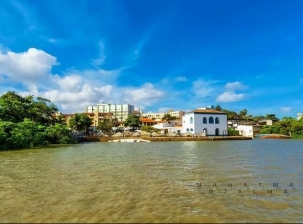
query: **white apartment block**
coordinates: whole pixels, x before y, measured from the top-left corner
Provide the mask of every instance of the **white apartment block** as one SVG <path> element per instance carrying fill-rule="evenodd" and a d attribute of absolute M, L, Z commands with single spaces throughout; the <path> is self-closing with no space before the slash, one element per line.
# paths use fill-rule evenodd
<path fill-rule="evenodd" d="M 93 113 L 97 111 L 100 113 L 112 113 L 113 115 L 112 119 L 113 118 L 117 118 L 119 122 L 120 121 L 125 121 L 128 116 L 134 113 L 134 107 L 133 105 L 125 104 L 108 104 L 102 103 L 104 104 L 99 104 L 92 106 L 85 107 L 87 108 L 84 110 L 88 113 Z"/>

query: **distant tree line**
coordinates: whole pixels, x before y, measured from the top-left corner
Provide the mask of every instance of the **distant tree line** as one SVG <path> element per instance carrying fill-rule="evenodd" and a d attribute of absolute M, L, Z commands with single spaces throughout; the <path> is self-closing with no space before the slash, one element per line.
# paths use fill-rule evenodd
<path fill-rule="evenodd" d="M 227 118 L 231 120 L 234 119 L 242 119 L 246 121 L 246 122 L 250 122 L 252 121 L 256 122 L 264 120 L 271 120 L 273 121 L 273 125 L 267 125 L 263 126 L 259 133 L 262 134 L 274 134 L 291 135 L 292 138 L 303 138 L 303 120 L 302 118 L 298 120 L 298 119 L 290 117 L 283 117 L 281 120 L 277 118 L 275 114 L 267 114 L 264 116 L 257 116 L 249 115 L 247 110 L 245 109 L 241 110 L 239 113 L 221 108 L 219 104 L 215 108 L 216 110 L 221 111 L 227 113 Z M 228 131 L 232 131 L 232 129 Z"/>

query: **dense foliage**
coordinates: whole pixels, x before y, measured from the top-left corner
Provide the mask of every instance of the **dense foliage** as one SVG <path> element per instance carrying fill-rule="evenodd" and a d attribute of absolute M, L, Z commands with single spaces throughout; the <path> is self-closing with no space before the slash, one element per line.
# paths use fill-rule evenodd
<path fill-rule="evenodd" d="M 169 114 L 164 114 L 163 118 L 161 119 L 164 121 L 168 121 L 177 119 L 176 118 L 176 116 L 173 116 Z"/>
<path fill-rule="evenodd" d="M 303 138 L 303 121 L 302 117 L 300 120 L 293 118 L 289 117 L 285 117 L 283 118 L 272 125 L 270 126 L 266 125 L 261 129 L 259 133 L 262 134 L 276 134 L 291 135 L 292 138 Z"/>
<path fill-rule="evenodd" d="M 100 122 L 97 128 L 97 129 L 102 131 L 103 133 L 107 134 L 111 134 L 112 130 L 113 124 L 110 120 L 111 119 L 105 119 L 101 122 Z"/>
<path fill-rule="evenodd" d="M 133 128 L 140 127 L 140 126 L 142 123 L 139 117 L 135 114 L 131 114 L 131 116 L 130 114 L 124 122 L 124 126 L 127 127 L 131 127 Z"/>
<path fill-rule="evenodd" d="M 87 131 L 89 127 L 90 127 L 92 123 L 90 118 L 85 114 L 77 114 L 77 113 L 70 119 L 69 124 L 69 125 L 73 130 L 80 131 Z"/>
<path fill-rule="evenodd" d="M 157 132 L 160 130 L 150 126 L 143 126 L 145 125 L 141 126 L 141 130 L 147 132 L 151 133 L 153 132 Z"/>
<path fill-rule="evenodd" d="M 52 115 L 58 111 L 56 106 L 48 100 L 40 97 L 35 98 L 32 96 L 23 97 L 11 91 L 0 96 L 0 150 L 28 148 L 38 146 L 43 146 L 48 144 L 63 143 L 75 143 L 70 133 L 68 126 L 63 124 Z"/>

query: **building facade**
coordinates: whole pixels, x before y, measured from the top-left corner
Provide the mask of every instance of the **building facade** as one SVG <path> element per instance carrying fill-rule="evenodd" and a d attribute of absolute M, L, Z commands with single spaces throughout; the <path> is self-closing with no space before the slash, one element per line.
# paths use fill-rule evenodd
<path fill-rule="evenodd" d="M 224 136 L 228 135 L 227 116 L 227 114 L 223 112 L 218 111 L 211 109 L 203 108 L 199 108 L 195 110 L 184 114 L 184 115 L 182 119 L 183 124 L 182 125 L 182 133 L 190 132 L 191 133 L 195 135 L 216 136 Z"/>
<path fill-rule="evenodd" d="M 183 111 L 175 111 L 171 110 L 166 113 L 143 113 L 142 112 L 141 117 L 144 117 L 157 120 L 157 121 L 161 121 L 165 114 L 170 114 L 171 116 L 175 116 L 177 118 L 182 118 L 182 116 L 186 113 Z"/>
<path fill-rule="evenodd" d="M 115 118 L 119 120 L 117 121 L 125 121 L 128 116 L 134 113 L 134 106 L 129 104 L 97 104 L 99 105 L 90 106 L 86 107 L 85 110 L 86 113 L 94 113 L 97 111 L 100 113 L 110 113 L 112 114 L 112 118 Z"/>
<path fill-rule="evenodd" d="M 96 127 L 105 119 L 113 120 L 112 119 L 112 113 L 98 113 L 97 111 L 94 113 L 88 113 L 90 112 L 80 113 L 86 115 L 91 119 L 92 125 L 90 126 Z M 62 114 L 60 111 L 53 116 L 58 117 L 60 116 L 62 121 L 63 122 L 68 125 L 69 125 L 70 119 L 74 117 L 75 114 Z"/>

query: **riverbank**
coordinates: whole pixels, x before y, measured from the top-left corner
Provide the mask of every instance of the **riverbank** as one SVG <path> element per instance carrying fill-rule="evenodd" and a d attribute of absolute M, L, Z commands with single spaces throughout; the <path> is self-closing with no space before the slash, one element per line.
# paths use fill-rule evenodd
<path fill-rule="evenodd" d="M 143 136 L 139 139 L 149 140 L 153 142 L 173 141 L 215 141 L 234 140 L 250 140 L 254 139 L 252 137 L 236 136 L 218 136 L 198 137 L 153 137 Z M 135 138 L 133 137 L 127 137 L 123 138 L 119 137 L 85 137 L 84 140 L 84 142 L 108 142 L 109 140 L 122 139 Z"/>
<path fill-rule="evenodd" d="M 278 134 L 261 134 L 255 137 L 258 137 L 256 138 L 263 139 L 292 139 L 290 136 Z"/>

